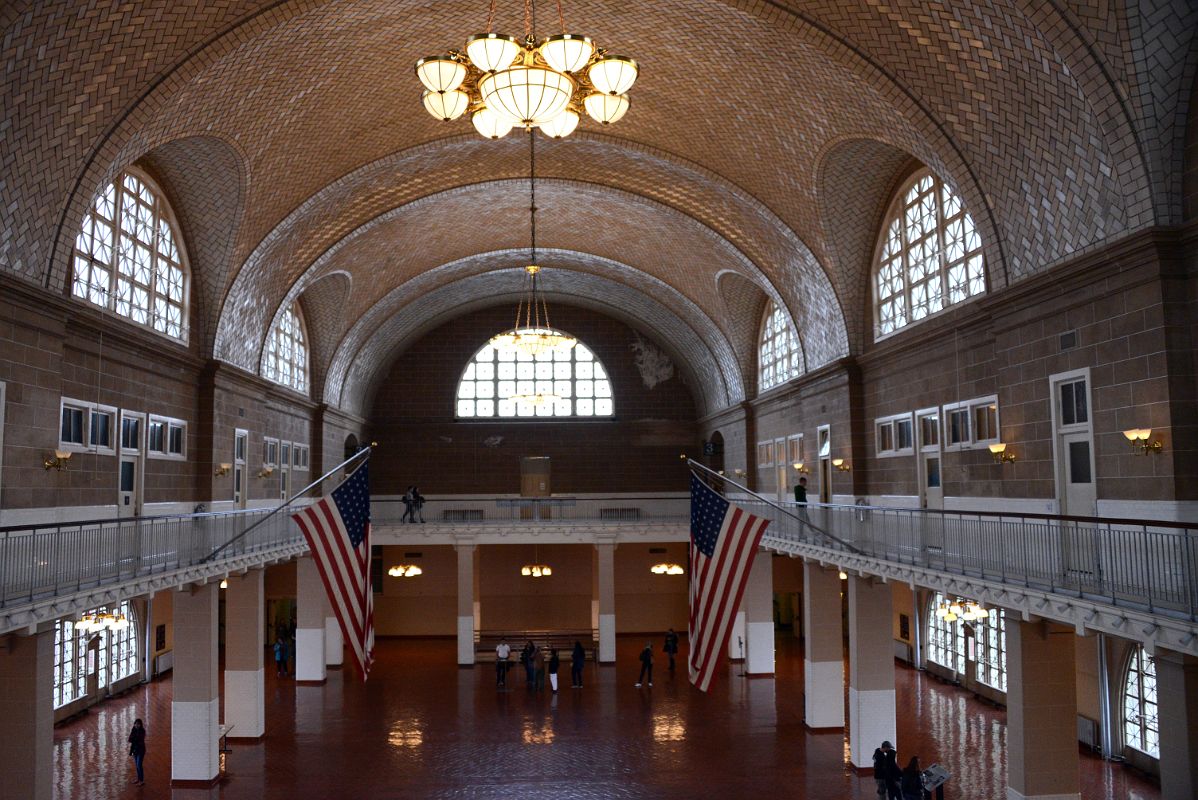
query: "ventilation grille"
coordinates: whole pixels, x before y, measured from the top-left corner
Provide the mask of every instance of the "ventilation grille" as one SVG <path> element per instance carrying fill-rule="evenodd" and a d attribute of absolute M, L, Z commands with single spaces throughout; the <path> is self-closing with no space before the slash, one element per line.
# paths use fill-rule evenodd
<path fill-rule="evenodd" d="M 480 509 L 447 509 L 442 511 L 442 517 L 443 521 L 452 522 L 479 521 L 484 520 L 484 512 Z"/>
<path fill-rule="evenodd" d="M 1059 340 L 1060 344 L 1060 348 L 1062 351 L 1071 349 L 1077 346 L 1077 331 L 1073 330 L 1060 334 Z"/>
<path fill-rule="evenodd" d="M 640 520 L 640 508 L 633 508 L 600 508 L 600 520 Z"/>

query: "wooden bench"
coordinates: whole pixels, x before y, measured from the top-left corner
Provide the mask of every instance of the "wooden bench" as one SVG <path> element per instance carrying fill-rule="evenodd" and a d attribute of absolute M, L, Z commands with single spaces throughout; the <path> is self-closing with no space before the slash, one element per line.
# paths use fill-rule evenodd
<path fill-rule="evenodd" d="M 559 650 L 559 657 L 564 661 L 568 661 L 572 652 L 575 640 L 581 642 L 590 659 L 598 661 L 598 644 L 596 631 L 588 629 L 571 631 L 535 630 L 505 631 L 479 631 L 475 637 L 475 662 L 494 662 L 496 658 L 496 648 L 504 639 L 512 649 L 510 659 L 514 663 L 519 663 L 519 654 L 528 641 L 532 641 L 535 647 Z"/>

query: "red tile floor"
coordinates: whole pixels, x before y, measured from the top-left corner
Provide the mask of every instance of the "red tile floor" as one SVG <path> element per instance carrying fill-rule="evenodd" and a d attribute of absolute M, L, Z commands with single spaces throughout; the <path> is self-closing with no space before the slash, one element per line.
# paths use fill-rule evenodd
<path fill-rule="evenodd" d="M 583 690 L 562 686 L 558 695 L 528 692 L 518 669 L 509 676 L 509 691 L 496 691 L 492 666 L 458 669 L 452 640 L 382 640 L 370 681 L 361 685 L 349 671 L 334 670 L 323 687 L 301 687 L 266 670 L 267 736 L 257 743 L 232 743 L 222 782 L 211 791 L 169 789 L 171 681 L 167 678 L 95 707 L 90 714 L 55 729 L 55 797 L 59 800 L 121 798 L 405 798 L 519 798 L 692 798 L 697 797 L 874 798 L 874 782 L 846 767 L 847 741 L 842 732 L 812 733 L 802 725 L 802 650 L 790 635 L 780 635 L 777 678 L 742 678 L 740 665 L 730 665 L 707 697 L 690 688 L 682 672 L 671 678 L 664 670 L 659 640 L 654 688 L 634 689 L 641 637 L 620 638 L 618 667 L 588 666 Z M 954 775 L 945 797 L 969 800 L 1005 798 L 1005 713 L 912 669 L 897 669 L 900 759 L 918 753 L 925 764 L 939 761 Z M 1082 797 L 1106 800 L 1157 800 L 1160 790 L 1125 768 L 1082 755 Z M 136 716 L 144 717 L 149 732 L 145 787 L 131 786 L 132 766 L 124 739 Z"/>

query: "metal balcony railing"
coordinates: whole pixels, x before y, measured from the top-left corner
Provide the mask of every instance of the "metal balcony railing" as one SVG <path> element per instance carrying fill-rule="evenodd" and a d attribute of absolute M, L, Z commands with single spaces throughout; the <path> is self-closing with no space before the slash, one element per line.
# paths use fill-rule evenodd
<path fill-rule="evenodd" d="M 689 523 L 689 496 L 685 493 L 659 493 L 640 495 L 629 494 L 528 497 L 484 495 L 447 495 L 427 498 L 421 512 L 426 523 L 443 525 L 494 526 L 521 524 L 576 524 L 626 526 L 630 524 L 648 525 Z M 372 522 L 376 524 L 400 523 L 406 507 L 400 498 L 382 497 L 372 500 Z"/>

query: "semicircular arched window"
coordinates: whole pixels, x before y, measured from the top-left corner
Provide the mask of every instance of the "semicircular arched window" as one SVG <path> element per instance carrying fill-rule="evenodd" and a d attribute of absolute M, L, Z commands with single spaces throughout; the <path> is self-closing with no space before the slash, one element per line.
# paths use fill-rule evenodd
<path fill-rule="evenodd" d="M 73 296 L 109 310 L 137 324 L 182 342 L 187 340 L 189 273 L 172 213 L 162 193 L 146 175 L 127 171 L 96 195 L 76 238 L 73 257 L 71 292 Z"/>
<path fill-rule="evenodd" d="M 278 318 L 267 340 L 263 361 L 263 374 L 267 379 L 306 394 L 308 388 L 308 351 L 306 329 L 298 303 L 293 302 Z"/>
<path fill-rule="evenodd" d="M 934 173 L 925 169 L 915 174 L 896 194 L 886 218 L 874 265 L 873 278 L 875 336 L 885 336 L 984 292 L 986 287 L 981 238 L 971 217 L 957 194 Z"/>
<path fill-rule="evenodd" d="M 801 372 L 801 350 L 798 338 L 785 313 L 775 303 L 771 302 L 763 319 L 759 341 L 759 390 L 764 391 L 797 377 Z"/>
<path fill-rule="evenodd" d="M 457 388 L 455 413 L 458 418 L 581 418 L 612 417 L 614 413 L 611 382 L 607 372 L 595 354 L 581 342 L 569 349 L 545 351 L 535 356 L 510 348 L 497 348 L 488 343 L 478 350 L 462 374 Z"/>
<path fill-rule="evenodd" d="M 1123 694 L 1124 744 L 1155 757 L 1159 757 L 1160 740 L 1159 735 L 1157 686 L 1154 659 L 1140 646 L 1132 652 L 1127 670 Z"/>

